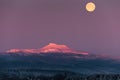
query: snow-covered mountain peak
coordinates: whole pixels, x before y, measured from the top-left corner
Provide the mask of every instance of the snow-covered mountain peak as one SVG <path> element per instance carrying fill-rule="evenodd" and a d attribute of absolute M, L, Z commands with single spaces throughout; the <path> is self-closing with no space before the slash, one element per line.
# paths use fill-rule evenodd
<path fill-rule="evenodd" d="M 61 45 L 53 43 L 49 43 L 49 44 L 45 46 L 42 48 L 40 49 L 69 49 L 70 51 L 70 48 L 65 45 Z"/>
<path fill-rule="evenodd" d="M 76 51 L 72 49 L 65 45 L 62 45 L 54 43 L 49 43 L 49 44 L 43 47 L 44 48 L 36 49 L 12 49 L 5 52 L 10 53 L 22 53 L 20 52 L 25 53 L 72 53 L 77 54 L 88 55 L 88 53 L 86 52 L 82 52 Z"/>
<path fill-rule="evenodd" d="M 88 55 L 88 53 L 86 52 L 79 52 L 72 49 L 65 45 L 58 44 L 54 43 L 50 43 L 39 50 L 41 51 L 39 52 L 47 53 L 51 52 L 56 53 L 72 53 L 79 54 Z"/>

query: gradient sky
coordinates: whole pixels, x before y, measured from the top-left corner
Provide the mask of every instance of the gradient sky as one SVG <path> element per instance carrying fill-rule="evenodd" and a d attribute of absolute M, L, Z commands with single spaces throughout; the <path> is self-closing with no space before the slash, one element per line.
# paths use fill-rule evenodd
<path fill-rule="evenodd" d="M 87 51 L 91 53 L 106 54 L 117 56 L 120 56 L 120 0 L 0 0 L 0 52 L 2 52 L 8 49 L 19 48 L 40 48 L 45 45 L 51 42 L 55 42 L 55 43 L 68 45 L 70 47 L 76 50 L 80 50 Z M 87 2 L 92 1 L 93 1 L 96 5 L 96 9 L 94 12 L 90 13 L 85 10 L 85 6 Z"/>

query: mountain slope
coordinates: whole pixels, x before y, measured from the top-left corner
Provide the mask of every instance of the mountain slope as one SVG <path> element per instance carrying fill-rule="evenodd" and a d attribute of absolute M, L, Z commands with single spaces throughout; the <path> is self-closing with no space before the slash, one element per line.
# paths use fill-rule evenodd
<path fill-rule="evenodd" d="M 0 55 L 0 68 L 3 69 L 35 69 L 52 70 L 67 70 L 79 73 L 119 73 L 120 65 L 119 61 L 117 61 L 110 59 L 106 59 L 98 57 L 88 56 L 84 56 L 77 54 L 70 54 L 52 53 L 46 54 L 42 53 L 39 55 L 40 54 L 36 55 L 38 54 L 30 55 L 20 55 L 10 54 L 4 55 Z M 77 58 L 75 57 L 78 56 Z"/>

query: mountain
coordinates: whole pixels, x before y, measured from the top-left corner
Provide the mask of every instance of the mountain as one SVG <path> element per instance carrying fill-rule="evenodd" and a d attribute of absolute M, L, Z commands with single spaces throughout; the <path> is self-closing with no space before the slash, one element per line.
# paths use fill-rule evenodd
<path fill-rule="evenodd" d="M 53 43 L 49 43 L 49 44 L 40 49 L 14 49 L 8 50 L 5 52 L 10 53 L 22 53 L 20 52 L 25 53 L 39 53 L 37 54 L 44 53 L 70 53 L 77 54 L 88 55 L 88 53 L 86 52 L 79 52 L 71 49 L 65 45 L 61 45 Z"/>
<path fill-rule="evenodd" d="M 60 45 L 53 43 L 49 43 L 49 44 L 43 47 L 44 48 L 36 49 L 12 49 L 0 54 L 0 70 L 19 69 L 17 70 L 31 69 L 40 71 L 42 70 L 49 71 L 60 71 L 60 70 L 64 71 L 68 71 L 76 73 L 80 73 L 84 74 L 85 73 L 89 74 L 100 73 L 120 73 L 120 61 L 118 60 L 113 59 L 106 56 L 97 55 L 85 52 L 82 52 L 76 51 L 70 48 L 65 45 Z"/>

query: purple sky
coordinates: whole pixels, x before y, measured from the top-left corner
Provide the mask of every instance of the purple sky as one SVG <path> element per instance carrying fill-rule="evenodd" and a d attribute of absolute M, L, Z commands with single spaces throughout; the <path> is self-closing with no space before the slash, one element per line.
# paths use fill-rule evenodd
<path fill-rule="evenodd" d="M 0 52 L 2 52 L 8 49 L 17 48 L 40 48 L 50 42 L 53 42 L 67 45 L 76 50 L 81 50 L 91 52 L 89 53 L 108 54 L 117 56 L 119 55 L 120 57 L 120 0 L 0 0 Z M 92 13 L 88 13 L 85 9 L 86 2 L 93 1 L 96 5 L 96 11 Z"/>

